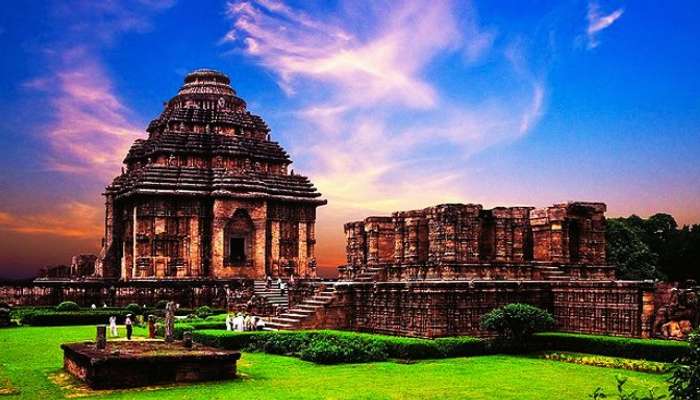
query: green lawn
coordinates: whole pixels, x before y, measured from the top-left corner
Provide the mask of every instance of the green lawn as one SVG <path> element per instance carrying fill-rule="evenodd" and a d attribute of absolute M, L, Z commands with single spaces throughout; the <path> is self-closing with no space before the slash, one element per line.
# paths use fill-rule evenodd
<path fill-rule="evenodd" d="M 147 398 L 200 399 L 321 398 L 340 399 L 415 398 L 448 399 L 584 399 L 599 385 L 611 391 L 614 387 L 616 374 L 629 376 L 629 388 L 664 387 L 665 376 L 579 365 L 527 357 L 505 356 L 489 356 L 422 361 L 414 364 L 402 364 L 390 362 L 329 366 L 320 366 L 289 357 L 245 352 L 239 362 L 240 379 L 227 382 L 109 392 L 89 392 L 61 373 L 62 355 L 59 343 L 94 339 L 94 327 L 24 327 L 0 330 L 0 399 L 5 392 L 16 392 L 6 398 L 46 399 L 89 396 L 136 399 Z"/>

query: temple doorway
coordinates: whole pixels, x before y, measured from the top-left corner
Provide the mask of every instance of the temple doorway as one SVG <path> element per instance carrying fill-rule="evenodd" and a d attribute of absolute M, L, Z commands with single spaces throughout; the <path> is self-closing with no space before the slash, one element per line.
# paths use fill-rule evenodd
<path fill-rule="evenodd" d="M 229 240 L 230 252 L 230 260 L 232 263 L 243 262 L 246 260 L 245 249 L 245 238 L 233 237 Z"/>
<path fill-rule="evenodd" d="M 254 247 L 254 225 L 247 211 L 243 209 L 238 209 L 234 214 L 227 224 L 225 230 L 224 251 L 226 264 L 232 266 L 250 266 L 253 261 Z"/>

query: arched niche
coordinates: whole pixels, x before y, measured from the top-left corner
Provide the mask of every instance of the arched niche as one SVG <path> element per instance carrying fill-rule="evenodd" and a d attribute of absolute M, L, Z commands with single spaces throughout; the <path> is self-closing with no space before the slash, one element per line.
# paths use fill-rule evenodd
<path fill-rule="evenodd" d="M 224 231 L 224 248 L 225 264 L 232 266 L 244 266 L 251 265 L 253 261 L 253 255 L 255 232 L 254 225 L 247 211 L 243 209 L 237 209 L 227 224 Z"/>

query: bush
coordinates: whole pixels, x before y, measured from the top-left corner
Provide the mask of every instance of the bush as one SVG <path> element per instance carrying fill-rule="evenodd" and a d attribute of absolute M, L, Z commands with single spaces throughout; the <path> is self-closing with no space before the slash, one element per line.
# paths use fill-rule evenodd
<path fill-rule="evenodd" d="M 142 315 L 143 311 L 141 307 L 138 304 L 132 303 L 125 307 L 126 311 L 134 315 Z"/>
<path fill-rule="evenodd" d="M 695 399 L 700 398 L 700 333 L 696 331 L 689 335 L 689 350 L 687 354 L 677 360 L 671 367 L 672 376 L 668 379 L 670 384 L 669 389 L 673 399 Z"/>
<path fill-rule="evenodd" d="M 206 306 L 201 306 L 197 308 L 195 313 L 198 317 L 203 318 L 205 318 L 212 314 L 212 311 L 210 307 Z"/>
<path fill-rule="evenodd" d="M 275 354 L 295 355 L 307 360 L 319 363 L 362 362 L 384 360 L 388 358 L 413 359 L 438 358 L 477 355 L 485 354 L 491 351 L 487 341 L 469 337 L 443 338 L 433 340 L 337 331 L 273 331 L 239 332 L 201 330 L 193 332 L 194 340 L 203 344 L 233 350 L 260 351 Z"/>
<path fill-rule="evenodd" d="M 21 318 L 21 323 L 26 325 L 43 326 L 80 325 L 107 324 L 111 316 L 116 316 L 120 323 L 124 320 L 128 312 L 124 311 L 96 310 L 70 311 L 50 311 L 45 310 L 25 313 Z"/>
<path fill-rule="evenodd" d="M 482 317 L 481 321 L 482 327 L 488 330 L 496 332 L 502 338 L 510 340 L 518 344 L 522 344 L 534 333 L 550 329 L 554 327 L 555 322 L 552 316 L 548 312 L 537 307 L 526 304 L 513 303 L 505 306 L 494 309 Z"/>
<path fill-rule="evenodd" d="M 585 353 L 627 358 L 666 362 L 671 362 L 688 354 L 689 347 L 687 342 L 653 339 L 638 339 L 621 337 L 563 333 L 538 333 L 532 337 L 532 346 L 537 349 Z"/>
<path fill-rule="evenodd" d="M 79 305 L 76 303 L 72 301 L 63 301 L 65 302 L 61 302 L 57 307 L 56 305 L 56 311 L 79 311 L 80 309 Z"/>
<path fill-rule="evenodd" d="M 384 341 L 365 338 L 359 340 L 355 340 L 344 335 L 323 334 L 318 336 L 312 336 L 309 342 L 304 345 L 298 353 L 300 358 L 304 360 L 322 364 L 351 363 L 378 361 L 386 360 L 388 357 L 387 345 Z"/>
<path fill-rule="evenodd" d="M 5 327 L 12 326 L 10 309 L 8 308 L 0 308 L 0 328 Z"/>
<path fill-rule="evenodd" d="M 169 300 L 160 300 L 155 304 L 154 308 L 158 309 L 159 310 L 163 310 L 166 308 L 168 301 Z"/>

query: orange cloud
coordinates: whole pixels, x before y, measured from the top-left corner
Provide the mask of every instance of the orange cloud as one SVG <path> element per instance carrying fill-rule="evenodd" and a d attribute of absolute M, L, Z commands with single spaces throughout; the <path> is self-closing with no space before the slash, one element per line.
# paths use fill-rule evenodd
<path fill-rule="evenodd" d="M 103 211 L 101 207 L 79 202 L 72 202 L 58 206 L 55 211 L 30 214 L 18 214 L 0 211 L 0 230 L 32 235 L 38 234 L 72 238 L 89 238 L 96 239 L 101 237 L 103 232 Z"/>

